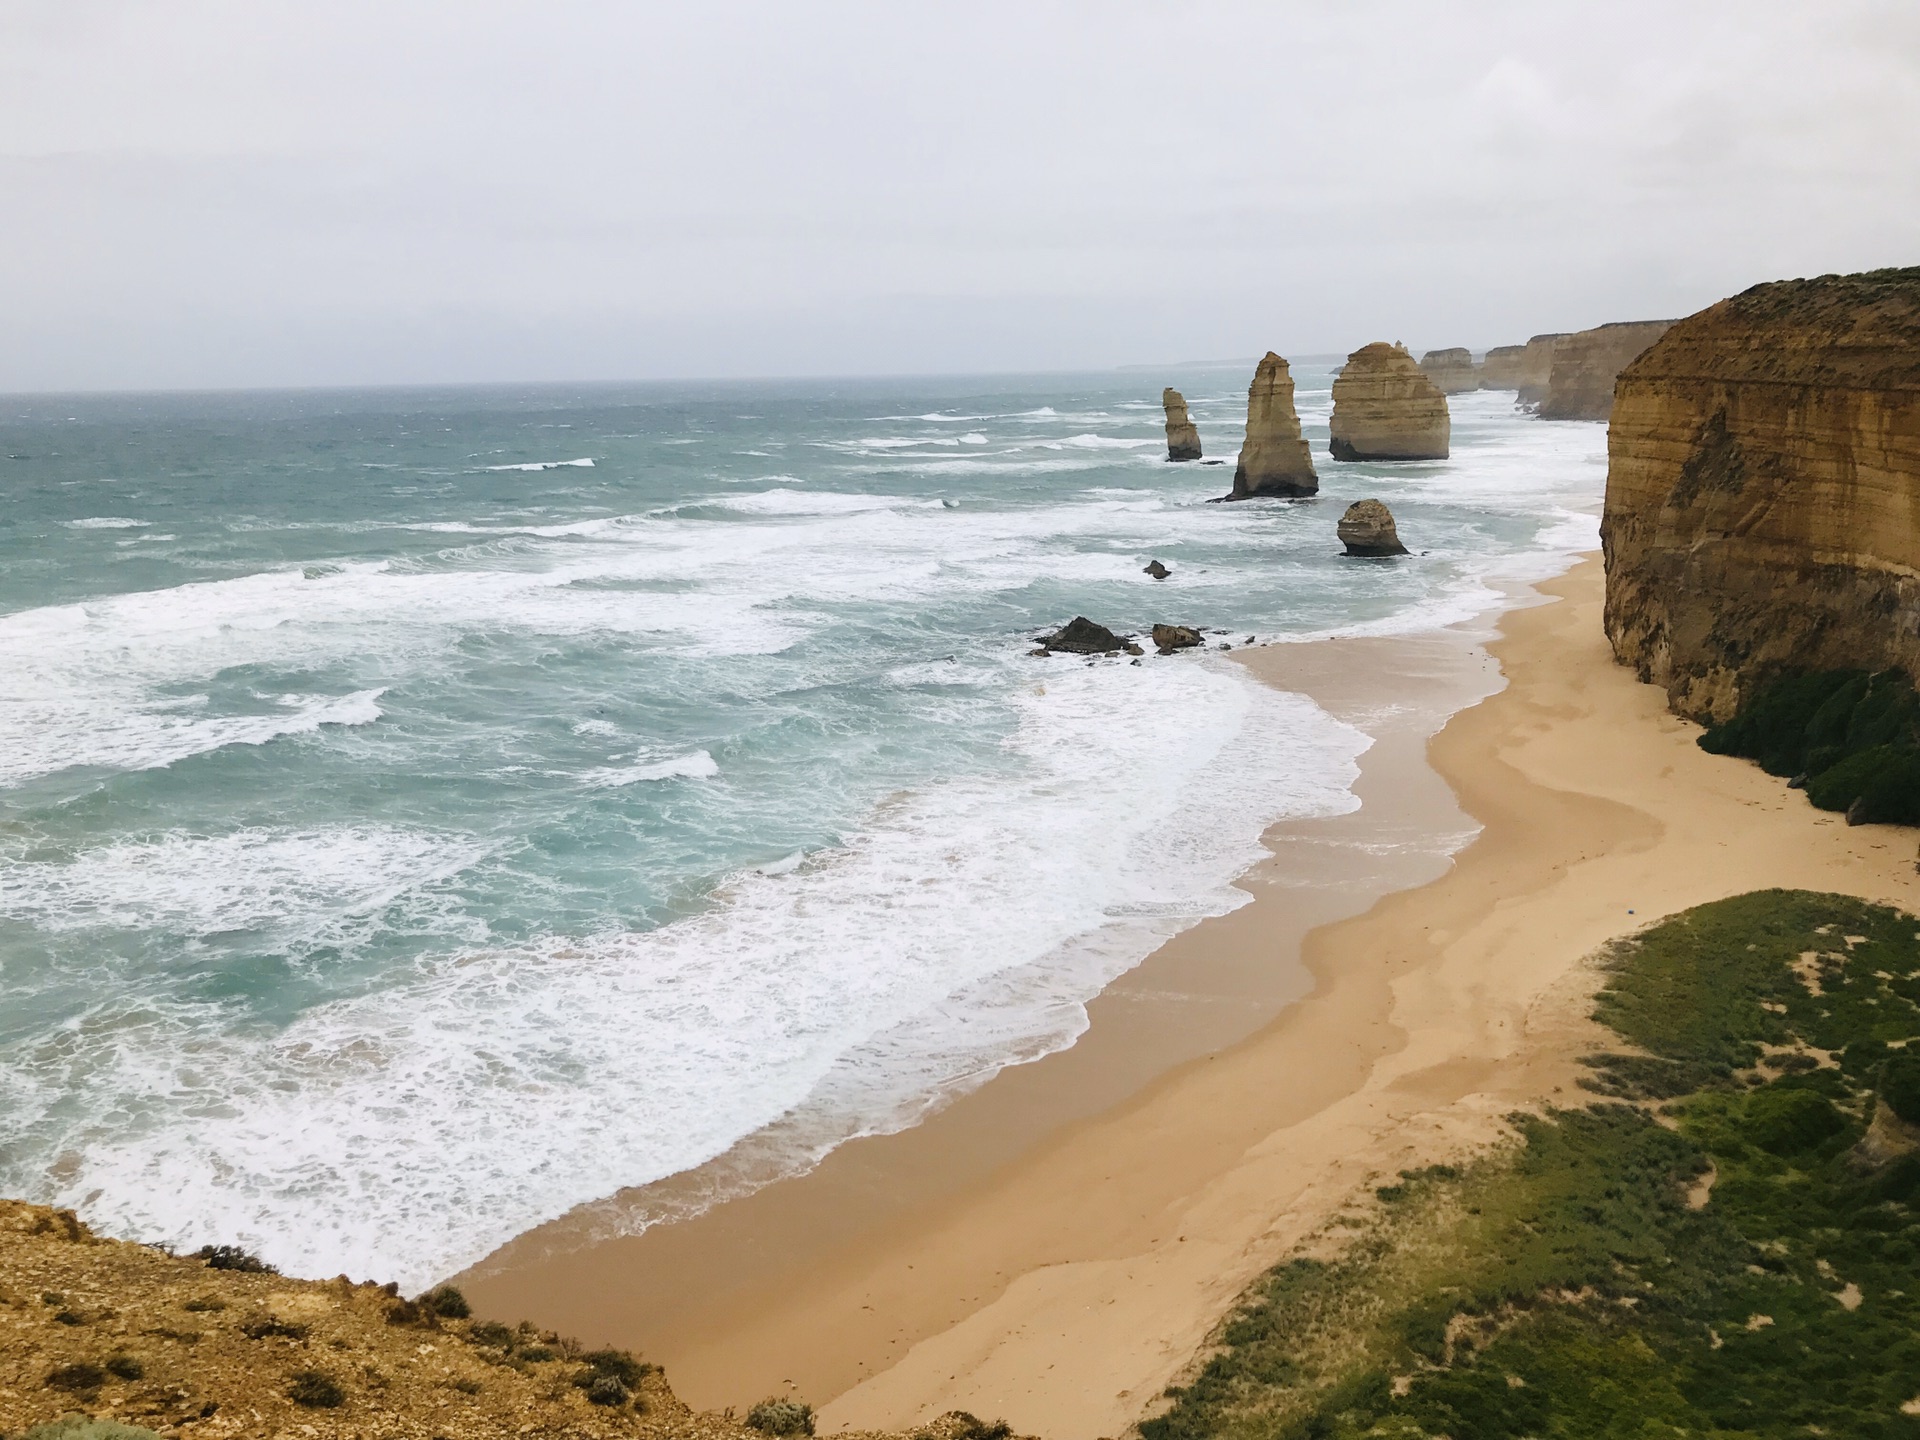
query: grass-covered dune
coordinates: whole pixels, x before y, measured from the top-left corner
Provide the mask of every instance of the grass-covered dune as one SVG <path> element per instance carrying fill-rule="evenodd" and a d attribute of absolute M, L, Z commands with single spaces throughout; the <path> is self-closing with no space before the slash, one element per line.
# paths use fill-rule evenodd
<path fill-rule="evenodd" d="M 1146 1440 L 1315 1436 L 1584 1437 L 1920 1437 L 1920 1043 L 1920 956 L 1920 920 L 1843 896 L 1769 890 L 1703 906 L 1664 922 L 1611 951 L 1597 1015 L 1620 1037 L 1617 1052 L 1589 1057 L 1594 1104 L 1515 1118 L 1516 1140 L 1468 1166 L 1409 1173 L 1379 1190 L 1380 1210 L 1332 1260 L 1295 1259 L 1267 1273 L 1223 1326 L 1210 1360 L 1143 1429 Z"/>

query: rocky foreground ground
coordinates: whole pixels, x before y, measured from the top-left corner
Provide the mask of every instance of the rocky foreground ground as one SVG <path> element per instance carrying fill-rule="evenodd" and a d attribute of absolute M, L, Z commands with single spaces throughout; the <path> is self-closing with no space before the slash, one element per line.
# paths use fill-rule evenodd
<path fill-rule="evenodd" d="M 375 1283 L 293 1281 L 235 1252 L 189 1257 L 95 1236 L 69 1212 L 0 1200 L 0 1436 L 13 1437 L 63 1417 L 81 1415 L 181 1437 L 284 1437 L 288 1440 L 374 1440 L 480 1440 L 484 1437 L 673 1437 L 677 1440 L 765 1440 L 769 1434 L 810 1434 L 811 1412 L 788 1399 L 748 1412 L 696 1413 L 677 1399 L 661 1370 L 623 1351 L 591 1351 L 554 1333 L 469 1316 L 457 1292 L 441 1291 L 411 1302 Z M 1005 1440 L 1005 1431 L 958 1412 L 914 1434 L 916 1440 Z"/>

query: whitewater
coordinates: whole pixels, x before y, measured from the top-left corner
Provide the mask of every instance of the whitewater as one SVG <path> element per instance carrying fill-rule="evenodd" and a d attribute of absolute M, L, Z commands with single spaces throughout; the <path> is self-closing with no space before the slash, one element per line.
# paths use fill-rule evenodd
<path fill-rule="evenodd" d="M 0 399 L 9 512 L 0 543 L 0 1193 L 72 1207 L 105 1232 L 181 1247 L 241 1243 L 291 1273 L 433 1282 L 571 1208 L 702 1165 L 757 1135 L 780 1135 L 780 1163 L 798 1169 L 850 1137 L 899 1129 L 998 1071 L 1074 1043 L 1092 997 L 1178 930 L 1235 907 L 1269 824 L 1348 811 L 1367 735 L 1246 675 L 1225 647 L 1426 630 L 1472 618 L 1595 545 L 1605 428 L 1534 420 L 1497 391 L 1454 398 L 1454 458 L 1412 465 L 1337 465 L 1325 455 L 1331 365 L 1295 364 L 1301 413 L 1323 482 L 1318 500 L 1225 505 L 1252 363 L 1163 374 Z M 1136 632 L 1159 620 L 1203 626 L 1213 649 L 1139 663 L 1032 657 L 1033 637 L 1079 613 Z M 1331 534 L 1341 509 L 1365 495 L 1386 500 L 1413 555 L 1394 563 L 1346 561 Z M 1212 465 L 1165 463 L 1158 387 L 1184 388 Z"/>

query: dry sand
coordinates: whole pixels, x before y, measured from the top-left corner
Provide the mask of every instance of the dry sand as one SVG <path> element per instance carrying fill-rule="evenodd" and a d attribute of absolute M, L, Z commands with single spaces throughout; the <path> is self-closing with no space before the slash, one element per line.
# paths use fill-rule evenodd
<path fill-rule="evenodd" d="M 1500 1115 L 1537 1100 L 1575 1099 L 1576 1058 L 1601 1039 L 1585 1016 L 1596 975 L 1585 960 L 1608 939 L 1708 899 L 1774 885 L 1836 890 L 1920 908 L 1910 831 L 1845 825 L 1747 763 L 1704 754 L 1658 692 L 1613 663 L 1600 629 L 1601 567 L 1593 560 L 1542 589 L 1560 602 L 1509 613 L 1492 648 L 1509 687 L 1451 719 L 1417 760 L 1427 717 L 1493 685 L 1469 645 L 1391 641 L 1271 647 L 1244 657 L 1264 679 L 1311 694 L 1331 709 L 1377 704 L 1382 673 L 1417 697 L 1405 713 L 1369 724 L 1383 738 L 1363 764 L 1361 813 L 1269 835 L 1277 857 L 1245 880 L 1255 903 L 1179 936 L 1138 971 L 1095 1006 L 1093 1029 L 1073 1051 L 1009 1072 L 912 1132 L 844 1147 L 812 1174 L 641 1237 L 569 1250 L 564 1222 L 517 1243 L 465 1283 L 489 1313 L 520 1314 L 647 1349 L 693 1404 L 742 1403 L 788 1385 L 824 1405 L 821 1428 L 897 1428 L 958 1407 L 1058 1440 L 1120 1434 L 1176 1378 L 1245 1284 L 1394 1170 L 1462 1154 L 1501 1133 Z M 1447 867 L 1433 838 L 1463 823 L 1435 772 L 1484 831 Z M 1145 1004 L 1157 986 L 1192 973 L 1206 1004 Z"/>

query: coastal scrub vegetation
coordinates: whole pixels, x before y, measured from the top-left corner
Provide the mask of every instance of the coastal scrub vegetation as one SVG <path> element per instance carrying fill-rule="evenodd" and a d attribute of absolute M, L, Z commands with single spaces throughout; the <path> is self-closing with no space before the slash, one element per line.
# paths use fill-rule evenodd
<path fill-rule="evenodd" d="M 1620 1052 L 1589 1057 L 1593 1104 L 1513 1118 L 1517 1138 L 1471 1165 L 1411 1171 L 1380 1189 L 1381 1211 L 1335 1258 L 1295 1258 L 1267 1273 L 1224 1324 L 1206 1363 L 1142 1429 L 1145 1440 L 1323 1437 L 1625 1437 L 1631 1435 L 1920 1437 L 1920 1044 L 1920 940 L 1920 920 L 1846 897 L 1771 890 L 1698 907 L 1612 948 L 1596 1013 L 1623 1041 Z"/>
<path fill-rule="evenodd" d="M 769 1436 L 786 1437 L 800 1435 L 812 1436 L 815 1432 L 815 1413 L 811 1406 L 803 1402 L 777 1397 L 761 1401 L 750 1408 L 745 1422 L 750 1428 Z"/>
<path fill-rule="evenodd" d="M 1697 742 L 1709 752 L 1754 759 L 1769 773 L 1792 778 L 1817 808 L 1845 812 L 1850 822 L 1920 824 L 1920 699 L 1906 673 L 1893 669 L 1874 673 L 1849 670 L 1785 676 L 1755 691 L 1731 721 L 1709 728 Z"/>

